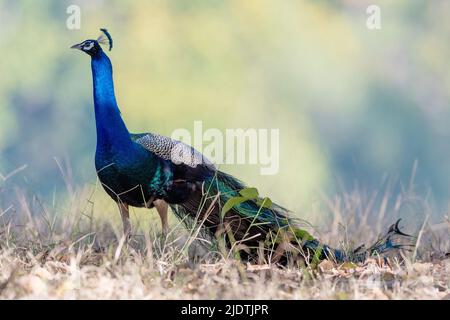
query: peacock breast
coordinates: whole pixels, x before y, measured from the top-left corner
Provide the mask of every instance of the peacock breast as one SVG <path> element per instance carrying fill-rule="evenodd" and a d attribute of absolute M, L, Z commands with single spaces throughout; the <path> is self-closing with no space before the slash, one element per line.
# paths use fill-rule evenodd
<path fill-rule="evenodd" d="M 105 191 L 116 201 L 120 200 L 127 203 L 132 206 L 139 207 L 149 206 L 149 202 L 153 199 L 163 198 L 165 194 L 168 176 L 164 167 L 160 163 L 156 163 L 150 159 L 141 159 L 129 155 L 126 159 L 115 156 L 106 156 L 100 153 L 96 153 L 96 168 L 99 179 Z"/>

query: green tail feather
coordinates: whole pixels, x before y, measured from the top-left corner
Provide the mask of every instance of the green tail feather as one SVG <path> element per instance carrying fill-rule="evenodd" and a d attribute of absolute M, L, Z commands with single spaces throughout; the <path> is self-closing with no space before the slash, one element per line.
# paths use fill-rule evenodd
<path fill-rule="evenodd" d="M 257 190 L 253 188 L 247 188 L 242 182 L 230 175 L 217 171 L 215 175 L 205 180 L 196 190 L 185 203 L 171 206 L 173 212 L 181 219 L 190 226 L 201 224 L 204 232 L 211 237 L 224 238 L 228 248 L 237 247 L 242 250 L 241 256 L 250 259 L 258 259 L 261 253 L 261 243 L 265 244 L 263 249 L 264 257 L 283 263 L 290 257 L 299 256 L 310 262 L 316 262 L 323 259 L 333 259 L 339 262 L 348 261 L 362 261 L 374 253 L 383 254 L 390 250 L 404 248 L 393 241 L 394 236 L 409 237 L 398 229 L 398 222 L 390 228 L 388 233 L 367 250 L 360 247 L 352 253 L 346 253 L 341 250 L 331 248 L 315 239 L 303 228 L 307 223 L 299 219 L 293 218 L 290 211 L 273 203 L 270 199 L 259 197 Z"/>

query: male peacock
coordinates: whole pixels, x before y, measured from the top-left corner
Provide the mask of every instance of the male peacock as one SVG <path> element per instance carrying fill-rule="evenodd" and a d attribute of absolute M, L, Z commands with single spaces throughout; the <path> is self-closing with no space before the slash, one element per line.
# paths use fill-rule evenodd
<path fill-rule="evenodd" d="M 121 214 L 125 236 L 130 235 L 129 206 L 150 208 L 156 207 L 162 221 L 163 231 L 167 232 L 167 211 L 169 205 L 175 215 L 192 225 L 201 225 L 203 230 L 213 236 L 223 240 L 228 249 L 233 249 L 246 259 L 255 259 L 262 256 L 273 261 L 286 261 L 286 257 L 292 255 L 320 258 L 331 256 L 340 261 L 350 257 L 342 251 L 333 249 L 312 238 L 309 234 L 299 228 L 300 224 L 290 216 L 288 210 L 254 195 L 250 197 L 242 191 L 248 190 L 243 183 L 231 176 L 216 169 L 214 165 L 195 149 L 181 142 L 152 133 L 133 134 L 129 132 L 122 118 L 115 98 L 112 65 L 110 60 L 99 44 L 108 44 L 110 51 L 114 42 L 105 28 L 100 30 L 104 33 L 96 40 L 87 40 L 72 47 L 88 54 L 91 58 L 97 138 L 95 164 L 98 176 L 105 190 L 117 203 Z M 355 252 L 355 259 L 360 260 L 375 252 L 382 253 L 388 249 L 400 247 L 392 242 L 393 236 L 402 236 L 397 224 L 392 227 L 384 238 L 371 248 Z M 222 210 L 227 202 L 229 210 Z"/>

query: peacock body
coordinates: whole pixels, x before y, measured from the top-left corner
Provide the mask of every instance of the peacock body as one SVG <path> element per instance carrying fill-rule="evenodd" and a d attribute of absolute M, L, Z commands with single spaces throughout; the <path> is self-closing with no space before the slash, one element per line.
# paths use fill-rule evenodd
<path fill-rule="evenodd" d="M 163 230 L 167 231 L 167 207 L 170 206 L 175 215 L 187 223 L 194 223 L 201 226 L 203 230 L 213 237 L 222 238 L 229 249 L 237 249 L 245 259 L 256 259 L 262 255 L 276 261 L 283 261 L 286 256 L 300 254 L 304 257 L 322 258 L 331 256 L 338 260 L 343 260 L 347 257 L 342 251 L 333 249 L 321 243 L 300 229 L 300 223 L 291 216 L 289 211 L 273 203 L 266 207 L 259 196 L 238 202 L 226 212 L 222 212 L 224 205 L 232 199 L 239 197 L 246 186 L 241 181 L 219 170 L 197 150 L 179 141 L 151 133 L 132 134 L 128 130 L 121 116 L 115 96 L 114 88 L 112 64 L 100 45 L 107 38 L 111 50 L 112 40 L 106 29 L 102 29 L 106 38 L 102 37 L 96 40 L 87 40 L 72 47 L 90 55 L 92 70 L 97 141 L 95 164 L 99 179 L 105 190 L 118 205 L 122 216 L 125 234 L 129 234 L 131 229 L 128 213 L 128 207 L 156 207 L 162 220 Z M 380 246 L 359 254 L 360 258 L 387 244 L 385 240 Z M 402 234 L 397 228 L 393 234 Z"/>

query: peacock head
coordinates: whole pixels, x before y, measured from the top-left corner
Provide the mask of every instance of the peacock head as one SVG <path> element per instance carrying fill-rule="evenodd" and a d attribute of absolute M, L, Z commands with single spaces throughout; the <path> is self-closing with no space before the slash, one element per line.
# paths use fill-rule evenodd
<path fill-rule="evenodd" d="M 71 48 L 80 50 L 86 53 L 92 57 L 94 57 L 102 52 L 102 49 L 100 45 L 107 45 L 109 46 L 109 50 L 110 52 L 113 46 L 113 41 L 111 36 L 107 30 L 102 28 L 103 29 L 100 29 L 102 33 L 98 38 L 97 40 L 91 40 L 93 39 L 86 40 L 78 44 L 73 45 Z"/>

